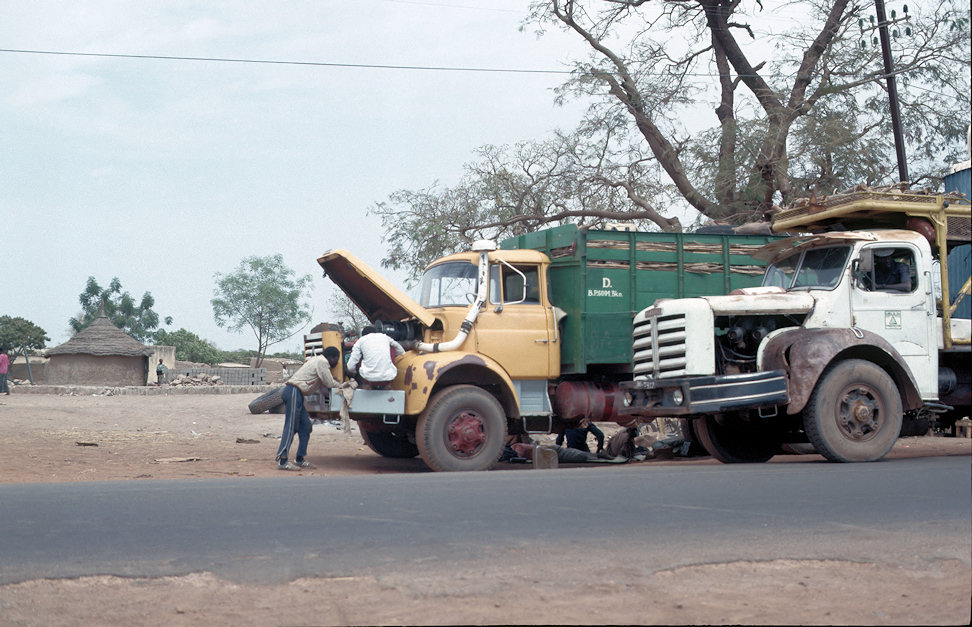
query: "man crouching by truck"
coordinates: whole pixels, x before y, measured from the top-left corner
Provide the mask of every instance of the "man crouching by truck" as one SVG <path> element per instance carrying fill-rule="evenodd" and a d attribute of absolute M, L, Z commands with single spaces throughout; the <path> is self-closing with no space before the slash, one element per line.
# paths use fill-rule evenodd
<path fill-rule="evenodd" d="M 397 375 L 394 359 L 404 354 L 404 349 L 399 343 L 384 333 L 378 332 L 374 326 L 365 326 L 361 332 L 361 337 L 353 346 L 347 366 L 351 375 L 359 375 L 365 388 L 382 389 L 393 381 Z"/>
<path fill-rule="evenodd" d="M 282 397 L 285 407 L 285 419 L 280 443 L 276 457 L 279 469 L 293 471 L 304 469 L 314 469 L 315 465 L 305 460 L 312 424 L 304 403 L 304 396 L 315 392 L 322 388 L 340 388 L 340 383 L 336 381 L 330 371 L 340 361 L 340 353 L 336 347 L 326 347 L 322 356 L 316 356 L 309 359 L 287 380 L 282 393 Z M 288 453 L 295 434 L 298 438 L 298 447 L 295 462 L 288 461 Z"/>

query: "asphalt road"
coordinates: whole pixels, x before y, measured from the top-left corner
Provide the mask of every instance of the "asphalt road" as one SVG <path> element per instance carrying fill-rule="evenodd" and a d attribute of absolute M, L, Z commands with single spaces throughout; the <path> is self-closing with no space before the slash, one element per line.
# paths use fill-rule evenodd
<path fill-rule="evenodd" d="M 95 574 L 152 577 L 210 571 L 238 583 L 274 583 L 305 576 L 344 576 L 435 567 L 442 563 L 479 564 L 540 560 L 554 568 L 570 562 L 595 543 L 601 549 L 584 552 L 584 560 L 635 561 L 658 569 L 690 564 L 784 558 L 868 561 L 904 565 L 954 557 L 968 563 L 972 554 L 972 482 L 968 456 L 889 460 L 871 464 L 790 463 L 786 464 L 579 468 L 541 471 L 327 477 L 291 476 L 275 478 L 0 485 L 0 585 L 38 578 L 69 578 Z"/>

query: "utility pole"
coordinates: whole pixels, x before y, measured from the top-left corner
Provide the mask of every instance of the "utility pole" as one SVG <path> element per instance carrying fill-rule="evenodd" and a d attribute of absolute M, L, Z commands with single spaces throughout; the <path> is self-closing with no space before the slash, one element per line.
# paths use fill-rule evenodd
<path fill-rule="evenodd" d="M 878 22 L 878 27 L 888 91 L 892 126 L 898 164 L 899 178 L 902 183 L 909 180 L 904 142 L 901 123 L 893 64 L 891 53 L 884 0 L 875 0 L 875 6 Z"/>

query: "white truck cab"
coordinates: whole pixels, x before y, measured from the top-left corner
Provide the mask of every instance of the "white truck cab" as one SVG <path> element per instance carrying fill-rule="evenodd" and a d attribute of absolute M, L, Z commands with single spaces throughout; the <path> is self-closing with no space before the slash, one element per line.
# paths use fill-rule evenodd
<path fill-rule="evenodd" d="M 762 286 L 737 290 L 728 295 L 659 301 L 634 318 L 634 381 L 625 385 L 625 413 L 643 417 L 679 416 L 691 419 L 699 440 L 712 455 L 723 462 L 766 461 L 778 452 L 782 443 L 809 441 L 821 454 L 834 461 L 873 461 L 884 457 L 899 435 L 936 416 L 947 422 L 968 415 L 970 404 L 970 320 L 952 320 L 947 295 L 939 304 L 934 273 L 940 270 L 947 285 L 946 259 L 948 229 L 968 232 L 969 201 L 897 193 L 884 198 L 854 194 L 783 216 L 783 228 L 798 227 L 806 233 L 768 244 L 755 256 L 768 262 Z M 893 227 L 864 230 L 832 230 L 837 222 Z"/>

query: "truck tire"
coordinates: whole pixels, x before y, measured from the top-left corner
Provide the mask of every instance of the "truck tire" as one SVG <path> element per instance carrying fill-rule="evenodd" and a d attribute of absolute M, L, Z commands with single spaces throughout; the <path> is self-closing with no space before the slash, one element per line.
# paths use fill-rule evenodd
<path fill-rule="evenodd" d="M 431 400 L 417 422 L 416 437 L 419 454 L 428 466 L 435 471 L 468 471 L 489 469 L 496 463 L 503 449 L 507 433 L 506 417 L 501 404 L 490 394 L 481 388 L 470 385 L 456 385 L 439 392 Z"/>
<path fill-rule="evenodd" d="M 407 435 L 403 433 L 360 430 L 364 443 L 372 450 L 383 457 L 404 459 L 413 458 L 419 455 L 418 447 L 413 443 L 409 441 Z"/>
<path fill-rule="evenodd" d="M 679 420 L 682 433 L 685 440 L 690 445 L 686 455 L 688 457 L 702 457 L 709 456 L 709 454 L 700 441 L 695 425 L 696 421 L 692 419 L 680 418 Z"/>
<path fill-rule="evenodd" d="M 269 410 L 272 413 L 283 413 L 282 410 L 275 411 L 278 407 L 283 408 L 284 406 L 282 397 L 283 387 L 281 386 L 270 391 L 258 397 L 249 403 L 248 407 L 250 412 L 254 414 L 259 414 Z"/>
<path fill-rule="evenodd" d="M 901 431 L 903 416 L 901 398 L 893 380 L 882 368 L 871 362 L 858 359 L 848 359 L 829 366 L 822 375 L 809 399 L 804 412 L 804 428 L 810 441 L 821 455 L 833 462 L 863 462 L 880 460 L 891 450 Z"/>
<path fill-rule="evenodd" d="M 702 445 L 712 457 L 723 463 L 762 463 L 767 461 L 780 451 L 780 440 L 772 435 L 769 429 L 750 423 L 732 415 L 719 417 L 713 416 L 705 416 L 694 420 L 694 430 Z"/>

